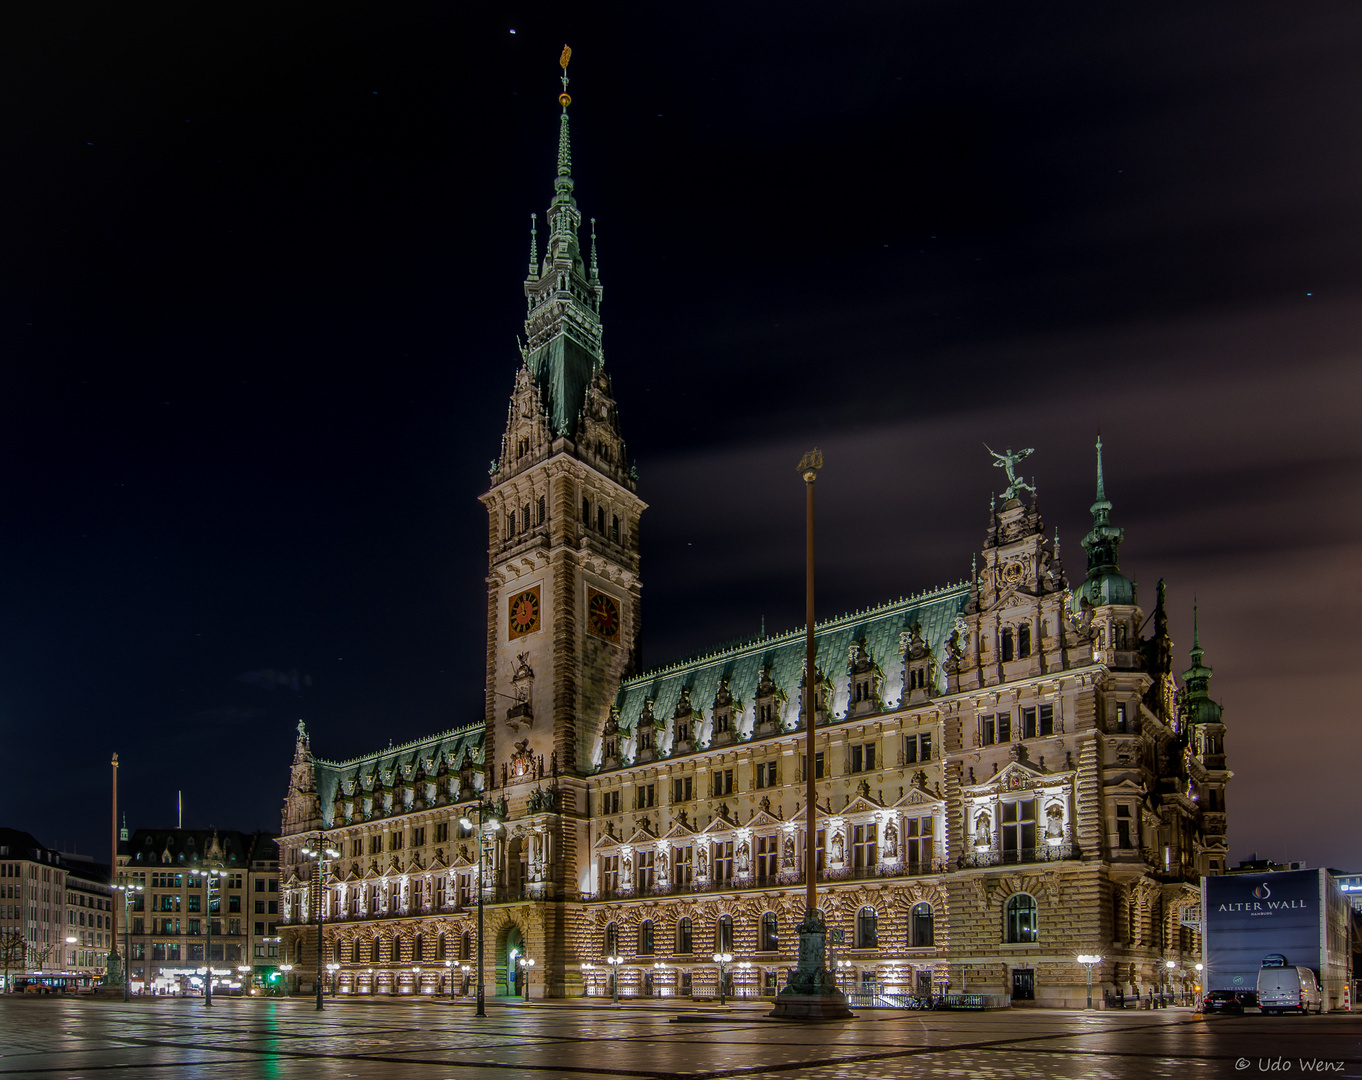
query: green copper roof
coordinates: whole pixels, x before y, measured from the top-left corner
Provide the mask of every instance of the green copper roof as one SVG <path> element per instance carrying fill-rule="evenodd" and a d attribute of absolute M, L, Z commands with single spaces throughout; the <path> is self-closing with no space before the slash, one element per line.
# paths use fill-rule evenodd
<path fill-rule="evenodd" d="M 332 827 L 334 807 L 338 786 L 343 786 L 347 794 L 353 793 L 356 783 L 363 781 L 366 789 L 370 786 L 369 776 L 389 785 L 413 777 L 419 763 L 427 775 L 433 777 L 443 761 L 450 771 L 457 771 L 467 748 L 474 763 L 481 763 L 483 754 L 484 724 L 480 721 L 475 724 L 429 736 L 378 752 L 339 762 L 332 762 L 313 758 L 314 775 L 323 821 L 326 827 Z"/>
<path fill-rule="evenodd" d="M 1090 509 L 1093 520 L 1092 528 L 1081 543 L 1089 561 L 1086 578 L 1074 594 L 1075 611 L 1084 598 L 1093 607 L 1115 604 L 1130 605 L 1135 604 L 1135 586 L 1119 569 L 1119 550 L 1124 531 L 1110 523 L 1111 504 L 1106 497 L 1102 461 L 1102 445 L 1100 435 L 1097 441 L 1097 483 L 1096 498 Z"/>
<path fill-rule="evenodd" d="M 634 677 L 623 683 L 616 702 L 621 729 L 633 729 L 647 699 L 653 700 L 653 716 L 670 721 L 684 688 L 689 688 L 691 709 L 708 717 L 722 679 L 727 676 L 736 711 L 739 701 L 750 710 L 762 671 L 769 666 L 771 679 L 785 698 L 782 717 L 793 726 L 801 697 L 801 685 L 806 646 L 805 630 L 801 629 L 773 638 L 750 642 Z M 848 706 L 851 650 L 863 638 L 871 661 L 883 671 L 881 696 L 887 707 L 898 703 L 903 691 L 901 634 L 915 624 L 938 662 L 945 660 L 945 645 L 969 598 L 969 585 L 964 582 L 916 597 L 898 600 L 866 611 L 845 615 L 815 626 L 816 664 L 824 676 L 832 679 L 831 709 L 834 716 L 845 714 Z M 750 717 L 738 724 L 740 731 L 751 731 Z M 659 739 L 660 749 L 670 746 L 670 735 Z"/>

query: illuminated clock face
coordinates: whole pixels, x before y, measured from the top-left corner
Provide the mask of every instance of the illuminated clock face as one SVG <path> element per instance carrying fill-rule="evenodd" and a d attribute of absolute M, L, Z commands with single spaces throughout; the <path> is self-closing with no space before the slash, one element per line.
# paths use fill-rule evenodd
<path fill-rule="evenodd" d="M 508 617 L 509 636 L 513 639 L 529 634 L 539 629 L 540 621 L 540 595 L 538 586 L 518 594 L 509 600 Z"/>
<path fill-rule="evenodd" d="M 621 621 L 618 603 L 612 597 L 589 588 L 587 602 L 588 624 L 590 631 L 597 636 L 613 642 L 620 641 Z"/>

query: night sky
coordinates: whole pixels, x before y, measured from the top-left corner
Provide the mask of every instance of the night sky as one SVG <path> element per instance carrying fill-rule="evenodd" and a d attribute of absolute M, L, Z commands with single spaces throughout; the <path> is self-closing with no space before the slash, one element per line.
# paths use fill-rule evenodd
<path fill-rule="evenodd" d="M 1362 307 L 1361 5 L 1342 3 L 893 3 L 745 4 L 33 5 L 9 11 L 0 60 L 0 349 L 0 761 L 0 824 L 107 859 L 109 754 L 117 752 L 129 827 L 173 826 L 182 789 L 185 826 L 277 829 L 297 719 L 306 718 L 317 754 L 336 760 L 482 719 L 487 482 L 517 365 L 530 218 L 553 193 L 560 46 L 570 42 L 574 175 L 582 214 L 597 217 L 607 358 L 642 496 L 645 664 L 803 622 L 802 451 L 820 445 L 818 610 L 826 617 L 967 577 L 1001 478 L 983 446 L 1023 448 L 1071 582 L 1081 581 L 1098 430 L 1126 569 L 1147 612 L 1166 577 L 1179 672 L 1190 646 L 1194 595 L 1214 693 L 1227 707 L 1232 860 L 1258 855 L 1362 870 L 1356 815 L 1362 506 L 1358 330 Z"/>

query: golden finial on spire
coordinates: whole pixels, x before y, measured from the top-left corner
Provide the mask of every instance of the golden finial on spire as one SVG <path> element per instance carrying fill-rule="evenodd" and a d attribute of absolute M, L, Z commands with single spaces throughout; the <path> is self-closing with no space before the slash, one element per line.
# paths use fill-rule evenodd
<path fill-rule="evenodd" d="M 571 103 L 571 96 L 567 93 L 568 79 L 566 73 L 572 52 L 571 47 L 565 44 L 562 51 L 559 62 L 564 74 L 561 77 L 563 85 L 563 91 L 559 97 L 559 101 L 565 110 Z"/>

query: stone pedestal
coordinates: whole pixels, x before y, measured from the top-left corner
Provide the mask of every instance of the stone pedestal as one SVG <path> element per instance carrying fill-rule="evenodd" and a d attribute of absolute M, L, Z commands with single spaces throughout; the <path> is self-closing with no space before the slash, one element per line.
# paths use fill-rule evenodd
<path fill-rule="evenodd" d="M 775 1018 L 798 1020 L 827 1020 L 852 1018 L 846 999 L 836 985 L 833 974 L 826 967 L 826 930 L 820 913 L 808 912 L 798 928 L 800 938 L 798 966 L 776 998 L 775 1008 L 768 1015 Z"/>
<path fill-rule="evenodd" d="M 106 959 L 106 971 L 101 980 L 101 986 L 122 988 L 124 980 L 123 966 L 121 957 L 115 949 L 109 953 Z"/>

